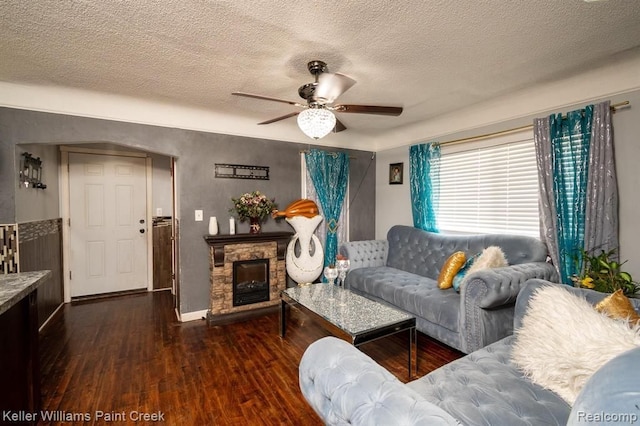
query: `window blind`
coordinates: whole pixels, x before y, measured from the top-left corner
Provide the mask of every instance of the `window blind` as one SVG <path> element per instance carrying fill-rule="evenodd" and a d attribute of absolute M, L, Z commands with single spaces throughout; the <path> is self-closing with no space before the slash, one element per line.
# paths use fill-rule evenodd
<path fill-rule="evenodd" d="M 470 233 L 506 233 L 539 237 L 538 182 L 535 148 L 532 133 L 528 133 L 525 137 L 515 141 L 477 148 L 472 145 L 468 150 L 462 145 L 450 150 L 445 144 L 442 149 L 440 175 L 440 202 L 438 216 L 438 228 L 442 231 L 448 231 Z"/>

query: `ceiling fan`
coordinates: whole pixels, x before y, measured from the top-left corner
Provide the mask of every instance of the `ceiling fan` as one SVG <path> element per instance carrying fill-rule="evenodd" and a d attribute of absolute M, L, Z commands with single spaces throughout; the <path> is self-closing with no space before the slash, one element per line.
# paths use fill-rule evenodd
<path fill-rule="evenodd" d="M 234 95 L 289 104 L 303 109 L 302 111 L 298 111 L 258 123 L 260 125 L 269 124 L 298 115 L 298 124 L 303 132 L 314 139 L 318 139 L 325 136 L 332 131 L 337 132 L 345 130 L 346 126 L 335 117 L 334 113 L 352 113 L 397 116 L 403 112 L 403 107 L 366 105 L 340 104 L 334 104 L 337 98 L 353 86 L 357 82 L 346 75 L 338 73 L 330 73 L 325 62 L 314 60 L 307 64 L 308 71 L 316 78 L 314 82 L 302 85 L 298 90 L 299 95 L 306 103 L 292 101 L 243 92 L 233 92 Z"/>

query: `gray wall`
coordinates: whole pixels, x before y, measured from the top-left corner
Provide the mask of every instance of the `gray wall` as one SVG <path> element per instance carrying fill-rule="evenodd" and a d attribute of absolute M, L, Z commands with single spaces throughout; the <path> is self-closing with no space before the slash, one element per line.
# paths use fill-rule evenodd
<path fill-rule="evenodd" d="M 169 157 L 157 154 L 150 154 L 152 161 L 152 216 L 157 216 L 156 212 L 158 208 L 162 208 L 162 214 L 159 216 L 172 216 L 172 195 L 171 172 L 171 158 Z"/>
<path fill-rule="evenodd" d="M 16 177 L 20 167 L 23 153 L 28 152 L 34 157 L 40 157 L 42 164 L 42 172 L 41 181 L 48 186 L 46 189 L 27 188 L 21 184 L 17 178 L 13 180 L 16 188 L 15 199 L 15 221 L 18 223 L 24 222 L 60 218 L 58 178 L 59 160 L 59 151 L 56 146 L 52 146 L 29 144 L 24 144 L 16 146 L 15 153 L 15 157 Z"/>
<path fill-rule="evenodd" d="M 178 214 L 180 221 L 180 262 L 181 268 L 180 311 L 184 313 L 207 309 L 209 296 L 209 279 L 208 248 L 203 238 L 208 226 L 207 220 L 194 222 L 194 209 L 204 209 L 204 217 L 216 216 L 220 219 L 220 233 L 228 233 L 228 210 L 231 206 L 230 198 L 258 188 L 283 207 L 300 196 L 300 151 L 310 146 L 306 145 L 144 125 L 7 108 L 0 108 L 0 176 L 3 182 L 15 182 L 17 175 L 14 165 L 17 144 L 33 144 L 60 145 L 96 143 L 112 143 L 177 158 Z M 375 160 L 369 165 L 373 153 L 364 151 L 348 151 L 351 157 L 350 194 L 356 197 L 350 211 L 351 240 L 373 238 L 375 231 Z M 214 179 L 214 163 L 228 163 L 270 166 L 270 181 Z M 0 185 L 0 223 L 14 223 L 16 218 L 15 185 Z M 264 231 L 292 231 L 288 224 L 270 219 L 265 223 Z M 248 232 L 248 224 L 238 224 L 238 232 Z"/>

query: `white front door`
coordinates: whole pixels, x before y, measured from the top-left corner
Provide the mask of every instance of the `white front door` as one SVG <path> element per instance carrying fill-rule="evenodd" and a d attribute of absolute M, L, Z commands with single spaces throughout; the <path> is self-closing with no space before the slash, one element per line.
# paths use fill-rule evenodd
<path fill-rule="evenodd" d="M 147 268 L 147 233 L 150 228 L 146 222 L 146 167 L 144 158 L 74 153 L 69 153 L 70 234 L 70 289 L 71 297 L 83 296 L 138 289 L 146 289 L 148 285 Z"/>

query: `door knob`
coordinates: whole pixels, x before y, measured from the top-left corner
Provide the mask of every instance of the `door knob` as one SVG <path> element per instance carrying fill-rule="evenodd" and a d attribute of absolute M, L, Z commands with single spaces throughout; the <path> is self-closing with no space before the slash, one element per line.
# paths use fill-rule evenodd
<path fill-rule="evenodd" d="M 138 231 L 142 234 L 146 233 L 145 232 L 145 229 L 141 229 Z"/>

